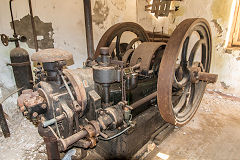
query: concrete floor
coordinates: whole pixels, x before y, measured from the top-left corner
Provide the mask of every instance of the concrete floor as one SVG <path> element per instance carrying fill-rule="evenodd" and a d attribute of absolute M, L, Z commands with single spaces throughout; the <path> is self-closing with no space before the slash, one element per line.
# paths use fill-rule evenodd
<path fill-rule="evenodd" d="M 149 144 L 148 151 L 141 159 L 147 159 L 160 160 L 165 158 L 160 158 L 156 155 L 164 154 L 169 160 L 184 159 L 193 160 L 200 159 L 206 159 L 221 160 L 232 159 L 230 160 L 240 159 L 240 104 L 239 99 L 232 99 L 228 97 L 221 96 L 217 93 L 208 91 L 204 96 L 200 107 L 191 122 L 182 128 L 176 128 L 158 147 L 153 144 Z M 0 159 L 14 160 L 27 159 L 46 159 L 45 148 L 42 140 L 38 133 L 36 128 L 18 112 L 16 107 L 8 121 L 11 132 L 11 138 L 4 139 L 0 129 Z"/>
<path fill-rule="evenodd" d="M 191 160 L 191 159 L 198 160 L 239 160 L 240 158 L 240 102 L 230 100 L 229 101 L 230 97 L 223 97 L 216 93 L 206 93 L 203 99 L 199 109 L 193 119 L 185 126 L 180 128 L 176 128 L 160 145 L 155 147 L 152 152 L 143 159 L 159 160 L 168 158 L 168 160 L 184 159 Z M 161 158 L 160 158 L 162 154 L 166 154 Z"/>

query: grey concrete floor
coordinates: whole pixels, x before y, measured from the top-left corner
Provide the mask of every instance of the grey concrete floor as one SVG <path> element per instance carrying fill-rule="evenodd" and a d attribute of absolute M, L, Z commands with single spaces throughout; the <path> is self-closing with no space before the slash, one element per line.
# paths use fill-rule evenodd
<path fill-rule="evenodd" d="M 158 147 L 157 145 L 149 155 L 142 159 L 160 160 L 164 159 L 173 160 L 180 160 L 184 159 L 191 160 L 240 160 L 240 102 L 237 101 L 228 100 L 233 98 L 221 96 L 216 93 L 206 93 L 203 99 L 199 109 L 193 119 L 185 126 L 180 128 L 176 128 Z"/>
<path fill-rule="evenodd" d="M 146 159 L 159 160 L 164 159 L 157 156 L 159 152 L 168 156 L 168 160 L 177 160 L 183 159 L 192 160 L 190 159 L 199 160 L 234 160 L 240 159 L 240 100 L 236 101 L 234 100 L 229 100 L 229 98 L 223 97 L 216 93 L 211 93 L 207 92 L 204 96 L 201 104 L 194 118 L 185 126 L 180 128 L 176 128 L 158 147 L 153 144 L 149 144 L 148 151 L 141 159 Z M 11 110 L 12 114 L 9 118 L 8 122 L 11 132 L 11 138 L 4 139 L 0 129 L 0 159 L 14 160 L 31 159 L 46 159 L 45 149 L 43 141 L 37 132 L 37 128 L 32 125 L 29 121 L 22 117 L 17 108 Z"/>

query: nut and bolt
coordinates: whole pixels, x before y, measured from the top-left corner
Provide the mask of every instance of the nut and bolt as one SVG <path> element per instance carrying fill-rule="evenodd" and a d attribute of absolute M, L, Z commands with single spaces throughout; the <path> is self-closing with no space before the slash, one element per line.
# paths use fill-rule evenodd
<path fill-rule="evenodd" d="M 103 115 L 104 113 L 104 111 L 102 110 L 98 112 L 100 113 L 98 114 Z"/>
<path fill-rule="evenodd" d="M 41 105 L 42 110 L 43 109 L 46 109 L 47 107 L 47 103 L 46 105 L 45 103 Z"/>
<path fill-rule="evenodd" d="M 37 117 L 38 115 L 37 111 L 36 113 L 35 111 L 33 114 L 33 117 Z"/>
<path fill-rule="evenodd" d="M 28 115 L 28 111 L 26 111 L 23 113 L 25 117 L 26 116 Z"/>

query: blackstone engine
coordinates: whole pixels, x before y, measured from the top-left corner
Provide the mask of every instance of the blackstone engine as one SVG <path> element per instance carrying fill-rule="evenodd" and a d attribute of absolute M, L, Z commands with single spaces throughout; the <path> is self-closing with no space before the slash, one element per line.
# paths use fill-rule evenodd
<path fill-rule="evenodd" d="M 39 51 L 31 56 L 32 61 L 42 65 L 35 70 L 34 89 L 24 89 L 18 99 L 18 105 L 22 113 L 38 127 L 39 134 L 43 137 L 46 144 L 48 159 L 59 159 L 59 151 L 64 152 L 74 147 L 79 148 L 84 151 L 88 149 L 95 148 L 98 153 L 107 158 L 129 158 L 148 142 L 152 134 L 165 124 L 168 123 L 179 127 L 185 125 L 194 115 L 202 99 L 205 89 L 207 83 L 214 83 L 217 79 L 217 75 L 209 73 L 211 63 L 212 45 L 210 28 L 208 22 L 200 18 L 196 19 L 188 19 L 179 24 L 171 36 L 165 37 L 162 35 L 154 37 L 153 33 L 146 32 L 142 27 L 137 24 L 130 22 L 116 24 L 105 33 L 99 43 L 94 56 L 93 60 L 88 60 L 84 68 L 68 69 L 67 66 L 72 63 L 73 56 L 69 52 L 57 49 L 48 49 Z M 122 33 L 127 31 L 133 33 L 137 36 L 128 43 L 121 43 L 120 40 Z"/>

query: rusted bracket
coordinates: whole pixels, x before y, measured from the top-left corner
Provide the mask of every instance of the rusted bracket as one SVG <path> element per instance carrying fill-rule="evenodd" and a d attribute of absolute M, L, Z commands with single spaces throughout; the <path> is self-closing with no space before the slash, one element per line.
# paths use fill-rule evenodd
<path fill-rule="evenodd" d="M 179 10 L 179 6 L 175 6 L 175 9 L 174 10 L 170 10 L 171 4 L 172 1 L 181 1 L 183 0 L 153 0 L 152 4 L 151 4 L 145 6 L 145 11 L 151 11 L 149 12 L 154 13 L 154 15 L 157 19 L 159 16 L 166 17 L 170 14 L 168 13 Z"/>

